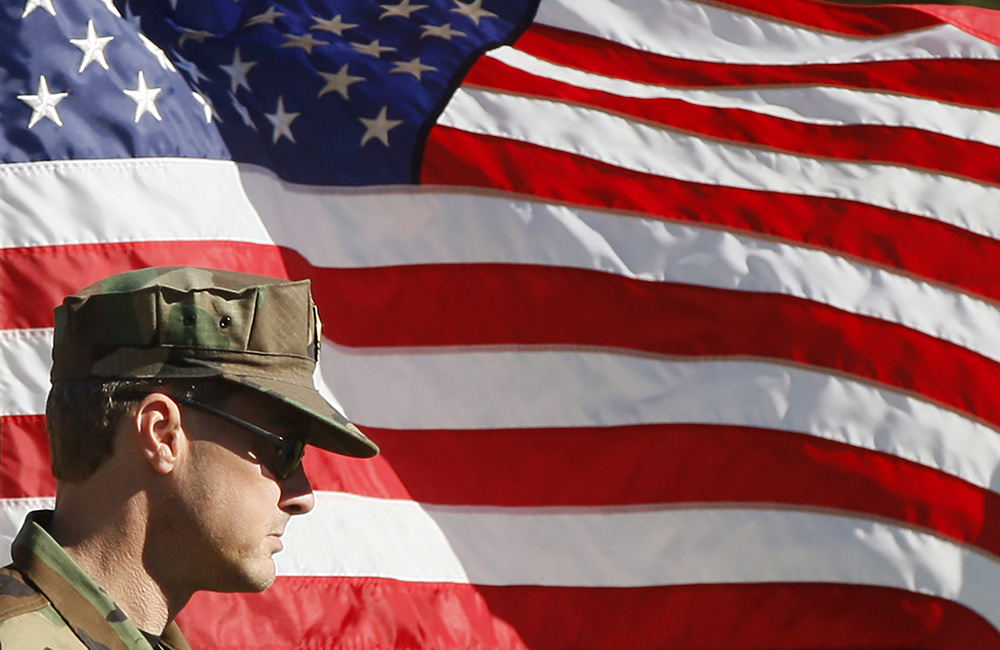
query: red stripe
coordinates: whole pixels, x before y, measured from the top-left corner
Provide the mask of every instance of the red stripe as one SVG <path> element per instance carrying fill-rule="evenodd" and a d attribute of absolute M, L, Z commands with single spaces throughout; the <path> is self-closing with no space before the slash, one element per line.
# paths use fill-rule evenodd
<path fill-rule="evenodd" d="M 639 99 L 586 89 L 530 74 L 491 58 L 481 58 L 462 82 L 466 86 L 475 86 L 564 101 L 610 111 L 697 135 L 762 146 L 780 151 L 817 157 L 902 165 L 964 176 L 985 182 L 1000 183 L 1000 169 L 995 163 L 1000 151 L 996 147 L 914 128 L 870 125 L 837 126 L 810 124 L 765 115 L 749 110 L 713 108 L 678 99 Z"/>
<path fill-rule="evenodd" d="M 970 350 L 905 327 L 794 297 L 638 280 L 590 270 L 526 265 L 428 265 L 350 269 L 315 268 L 294 252 L 281 251 L 283 270 L 293 277 L 311 277 L 328 338 L 342 345 L 361 347 L 524 344 L 611 347 L 668 355 L 778 359 L 845 373 L 916 393 L 1000 425 L 1000 401 L 995 400 L 995 388 L 1000 382 L 1000 364 Z M 16 274 L 44 284 L 49 271 L 71 266 L 81 247 L 71 247 L 62 261 L 50 249 L 38 260 L 19 255 Z M 7 282 L 10 304 L 30 304 L 33 287 Z M 258 247 L 259 257 L 279 257 L 276 248 Z M 113 249 L 104 259 L 111 268 L 120 266 Z M 50 315 L 47 306 L 30 314 L 35 318 Z M 406 318 L 384 319 L 386 313 L 406 314 Z M 89 255 L 98 260 L 100 245 L 94 245 Z M 119 269 L 106 268 L 99 277 Z M 152 251 L 156 243 L 141 246 Z"/>
<path fill-rule="evenodd" d="M 612 77 L 647 83 L 686 87 L 797 85 L 825 85 L 870 90 L 882 90 L 946 101 L 965 106 L 977 106 L 993 110 L 1000 102 L 1000 87 L 982 83 L 982 79 L 1000 76 L 1000 61 L 977 59 L 915 59 L 853 63 L 786 65 L 719 63 L 669 57 L 638 50 L 597 37 L 535 23 L 515 44 L 516 48 L 549 61 Z"/>
<path fill-rule="evenodd" d="M 945 22 L 950 23 L 969 33 L 1000 46 L 1000 12 L 993 8 L 963 5 L 953 6 L 942 3 L 935 5 L 911 5 L 916 9 Z"/>
<path fill-rule="evenodd" d="M 275 585 L 261 595 L 197 593 L 178 619 L 193 645 L 204 650 L 241 650 L 250 646 L 273 649 L 327 646 L 335 640 L 338 648 L 489 648 L 499 650 L 551 648 L 606 648 L 799 649 L 809 647 L 869 649 L 909 648 L 963 650 L 1000 647 L 1000 636 L 982 617 L 961 605 L 936 597 L 888 588 L 838 584 L 718 584 L 636 588 L 563 588 L 524 586 L 491 587 L 436 583 L 405 583 L 375 578 L 279 578 Z"/>
<path fill-rule="evenodd" d="M 778 504 L 837 510 L 890 519 L 931 530 L 1000 555 L 1000 528 L 985 525 L 991 512 L 1000 510 L 1000 496 L 942 472 L 889 455 L 801 434 L 741 427 L 683 424 L 601 428 L 445 431 L 364 429 L 383 448 L 380 456 L 364 462 L 311 448 L 306 458 L 306 470 L 315 489 L 434 504 L 519 507 L 632 505 L 658 503 Z M 3 459 L 17 469 L 16 480 L 4 480 L 2 497 L 49 496 L 55 493 L 46 460 L 17 456 L 17 448 L 34 447 L 45 440 L 42 416 L 3 418 L 5 449 L 14 449 L 13 459 Z"/>
<path fill-rule="evenodd" d="M 590 270 L 524 265 L 455 265 L 356 269 L 315 269 L 311 272 L 328 339 L 350 346 L 529 345 L 565 345 L 621 348 L 681 357 L 747 357 L 785 360 L 819 369 L 829 369 L 913 392 L 1000 425 L 1000 404 L 995 393 L 1000 381 L 1000 363 L 952 343 L 883 320 L 858 315 L 796 297 L 638 280 Z M 406 318 L 386 322 L 385 313 L 406 314 Z M 352 313 L 351 319 L 337 318 L 338 313 Z"/>
<path fill-rule="evenodd" d="M 0 249 L 0 329 L 50 327 L 54 324 L 52 310 L 68 295 L 113 274 L 149 266 L 186 265 L 240 271 L 277 277 L 289 277 L 281 249 L 271 245 L 226 241 L 159 241 L 24 247 Z"/>
<path fill-rule="evenodd" d="M 25 415 L 11 416 L 0 417 L 0 486 L 0 498 L 41 497 L 55 496 L 55 482 L 50 469 L 50 455 L 44 417 L 40 415 Z"/>
<path fill-rule="evenodd" d="M 891 519 L 929 529 L 1000 555 L 1000 529 L 986 525 L 990 513 L 1000 510 L 1000 495 L 933 469 L 897 457 L 807 435 L 745 427 L 687 424 L 659 424 L 600 428 L 444 431 L 365 429 L 383 448 L 382 464 L 359 463 L 329 453 L 310 454 L 306 468 L 317 489 L 453 505 L 473 504 L 520 507 L 543 506 L 594 506 L 657 503 L 702 503 L 781 504 L 840 510 Z"/>
<path fill-rule="evenodd" d="M 827 31 L 859 36 L 878 36 L 939 25 L 940 21 L 920 11 L 920 7 L 874 6 L 854 7 L 810 0 L 782 0 L 778 3 L 771 0 L 718 0 L 717 4 L 730 7 L 736 11 L 742 10 L 750 14 L 758 14 Z"/>
<path fill-rule="evenodd" d="M 937 221 L 854 201 L 750 190 L 682 181 L 623 169 L 607 163 L 526 143 L 438 126 L 432 130 L 426 146 L 421 181 L 430 184 L 481 187 L 571 204 L 675 220 L 721 225 L 728 228 L 764 234 L 844 253 L 1000 300 L 1000 242 Z"/>

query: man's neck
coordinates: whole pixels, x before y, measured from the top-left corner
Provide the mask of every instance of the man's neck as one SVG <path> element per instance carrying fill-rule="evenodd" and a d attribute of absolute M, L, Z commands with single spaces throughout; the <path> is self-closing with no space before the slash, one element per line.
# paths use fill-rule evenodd
<path fill-rule="evenodd" d="M 60 491 L 50 533 L 72 559 L 114 600 L 116 604 L 138 628 L 158 635 L 187 602 L 191 593 L 171 593 L 153 577 L 158 573 L 154 565 L 156 561 L 147 551 L 148 535 L 145 499 L 139 493 L 120 503 L 101 503 L 101 507 L 94 508 L 93 497 L 69 487 Z M 81 504 L 81 500 L 89 501 L 89 506 Z"/>

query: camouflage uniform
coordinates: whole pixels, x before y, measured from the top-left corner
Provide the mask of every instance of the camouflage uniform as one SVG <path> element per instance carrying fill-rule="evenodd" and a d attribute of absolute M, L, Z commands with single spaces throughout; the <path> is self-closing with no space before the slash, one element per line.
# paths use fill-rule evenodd
<path fill-rule="evenodd" d="M 28 516 L 11 549 L 14 562 L 0 570 L 0 650 L 150 650 L 150 646 L 139 630 L 92 579 L 83 572 L 44 529 L 52 514 L 48 511 L 35 511 Z M 190 650 L 190 646 L 175 623 L 171 623 L 163 633 L 163 645 L 173 650 Z"/>

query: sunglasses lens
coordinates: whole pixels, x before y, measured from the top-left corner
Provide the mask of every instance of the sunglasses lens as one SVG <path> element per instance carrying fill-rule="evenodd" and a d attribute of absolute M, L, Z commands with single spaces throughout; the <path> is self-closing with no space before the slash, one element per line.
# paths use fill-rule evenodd
<path fill-rule="evenodd" d="M 285 442 L 278 455 L 275 465 L 275 473 L 281 478 L 287 478 L 299 465 L 304 455 L 305 447 L 305 442 L 298 438 L 291 438 Z"/>

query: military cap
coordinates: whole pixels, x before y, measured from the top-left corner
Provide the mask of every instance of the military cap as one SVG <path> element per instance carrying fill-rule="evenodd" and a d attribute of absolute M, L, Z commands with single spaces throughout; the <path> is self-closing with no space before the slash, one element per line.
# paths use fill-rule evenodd
<path fill-rule="evenodd" d="M 301 434 L 309 444 L 350 456 L 369 457 L 378 453 L 378 447 L 323 398 L 312 382 L 321 344 L 321 326 L 308 281 L 292 281 L 228 271 L 176 266 L 147 268 L 112 276 L 66 298 L 56 309 L 51 379 L 188 379 L 215 378 L 256 391 L 308 416 L 309 427 Z"/>

